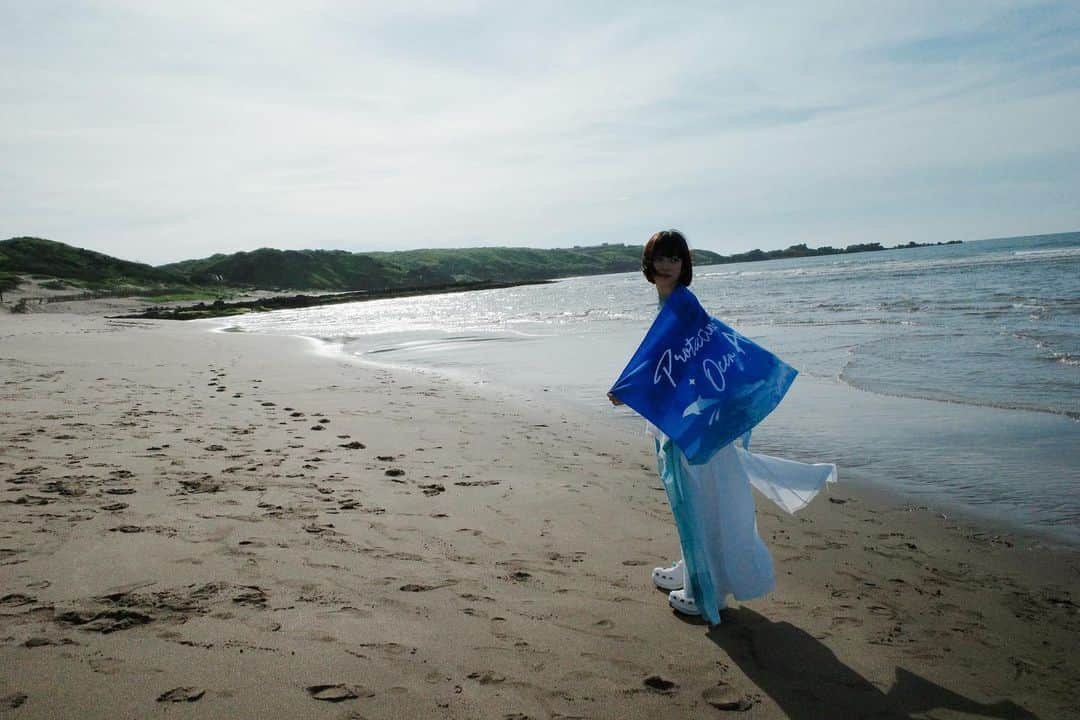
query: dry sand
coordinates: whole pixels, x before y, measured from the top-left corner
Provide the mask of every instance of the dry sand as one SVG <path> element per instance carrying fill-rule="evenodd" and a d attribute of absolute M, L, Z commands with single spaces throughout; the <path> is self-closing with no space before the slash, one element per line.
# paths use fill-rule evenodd
<path fill-rule="evenodd" d="M 209 332 L 204 325 L 43 314 L 0 318 L 0 718 L 797 718 L 1078 718 L 1078 553 L 979 530 L 893 497 L 840 482 L 794 519 L 762 504 L 759 524 L 777 563 L 778 587 L 770 597 L 728 610 L 715 629 L 675 615 L 649 581 L 650 568 L 678 553 L 676 536 L 646 437 L 622 435 L 543 398 L 510 397 L 429 374 L 382 369 L 312 353 L 307 341 Z"/>

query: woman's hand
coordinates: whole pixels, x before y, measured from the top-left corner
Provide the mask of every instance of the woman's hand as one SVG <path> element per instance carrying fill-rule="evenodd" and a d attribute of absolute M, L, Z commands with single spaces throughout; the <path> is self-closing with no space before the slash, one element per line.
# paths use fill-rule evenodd
<path fill-rule="evenodd" d="M 608 392 L 607 396 L 609 400 L 613 406 L 621 406 L 625 404 L 620 400 L 612 393 Z"/>

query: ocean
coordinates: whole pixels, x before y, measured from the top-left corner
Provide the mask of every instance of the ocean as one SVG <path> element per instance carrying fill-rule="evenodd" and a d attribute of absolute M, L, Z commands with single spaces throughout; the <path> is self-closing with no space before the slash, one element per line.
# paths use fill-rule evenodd
<path fill-rule="evenodd" d="M 757 451 L 806 461 L 838 463 L 841 481 L 867 483 L 888 489 L 941 512 L 962 511 L 1004 528 L 1037 534 L 1052 542 L 1080 545 L 1080 255 L 1080 232 L 842 255 L 696 267 L 691 288 L 709 311 L 794 365 L 801 373 L 785 401 L 753 434 Z M 643 424 L 630 410 L 611 408 L 605 396 L 658 310 L 655 291 L 638 272 L 566 279 L 546 285 L 391 299 L 258 314 L 214 321 L 227 330 L 316 338 L 324 350 L 349 354 L 360 361 L 429 370 L 515 396 L 532 395 L 578 407 L 596 419 L 640 435 Z"/>

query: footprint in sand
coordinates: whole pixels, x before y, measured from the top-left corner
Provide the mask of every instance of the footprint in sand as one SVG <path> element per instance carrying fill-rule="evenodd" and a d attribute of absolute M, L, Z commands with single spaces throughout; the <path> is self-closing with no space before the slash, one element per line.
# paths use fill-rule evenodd
<path fill-rule="evenodd" d="M 50 638 L 39 636 L 28 638 L 21 646 L 28 648 L 71 645 L 78 645 L 78 643 L 67 638 L 63 638 L 56 640 Z"/>
<path fill-rule="evenodd" d="M 26 595 L 19 593 L 14 593 L 3 596 L 0 600 L 0 606 L 11 607 L 17 607 L 36 602 L 36 598 L 32 596 Z"/>
<path fill-rule="evenodd" d="M 661 694 L 670 694 L 674 693 L 678 686 L 675 682 L 667 680 L 657 675 L 653 675 L 646 678 L 643 683 L 648 689 Z"/>
<path fill-rule="evenodd" d="M 82 630 L 107 634 L 150 623 L 154 618 L 139 612 L 123 609 L 114 609 L 91 614 L 69 611 L 56 616 L 55 620 L 62 623 L 77 626 Z"/>
<path fill-rule="evenodd" d="M 24 505 L 31 505 L 40 506 L 52 503 L 54 500 L 47 498 L 37 496 L 25 495 L 9 502 L 13 504 Z"/>
<path fill-rule="evenodd" d="M 0 698 L 0 709 L 14 709 L 23 705 L 28 698 L 27 694 L 21 693 L 13 693 Z"/>
<path fill-rule="evenodd" d="M 192 687 L 178 687 L 161 694 L 157 699 L 157 702 L 195 702 L 204 697 L 206 690 Z"/>
<path fill-rule="evenodd" d="M 479 684 L 484 685 L 499 684 L 506 681 L 506 677 L 488 669 L 487 671 L 470 673 L 467 677 L 478 682 Z"/>
<path fill-rule="evenodd" d="M 714 687 L 702 691 L 702 699 L 717 710 L 745 712 L 754 705 L 754 699 L 740 692 L 735 688 L 725 683 L 721 683 Z"/>
<path fill-rule="evenodd" d="M 180 494 L 218 493 L 222 488 L 222 485 L 212 480 L 210 476 L 194 480 L 180 480 L 181 487 Z"/>
<path fill-rule="evenodd" d="M 240 592 L 232 598 L 232 603 L 259 609 L 266 609 L 268 598 L 266 592 L 262 588 L 255 586 L 249 586 Z"/>
<path fill-rule="evenodd" d="M 306 690 L 311 697 L 317 700 L 329 702 L 341 702 L 347 700 L 376 696 L 374 692 L 361 686 L 338 684 L 331 685 L 315 685 L 307 687 Z"/>

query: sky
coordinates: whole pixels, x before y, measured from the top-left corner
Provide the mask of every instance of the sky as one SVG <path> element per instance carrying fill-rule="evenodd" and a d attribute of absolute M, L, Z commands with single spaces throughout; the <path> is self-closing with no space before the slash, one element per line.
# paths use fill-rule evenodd
<path fill-rule="evenodd" d="M 652 3 L 648 2 L 490 2 L 466 0 L 343 2 L 89 0 L 78 2 L 0 0 L 0 238 L 34 235 L 152 265 L 262 247 L 364 251 L 441 247 L 642 244 L 658 229 L 679 228 L 695 247 L 726 253 L 785 247 L 962 240 L 1080 230 L 1080 3 L 981 0 Z"/>

